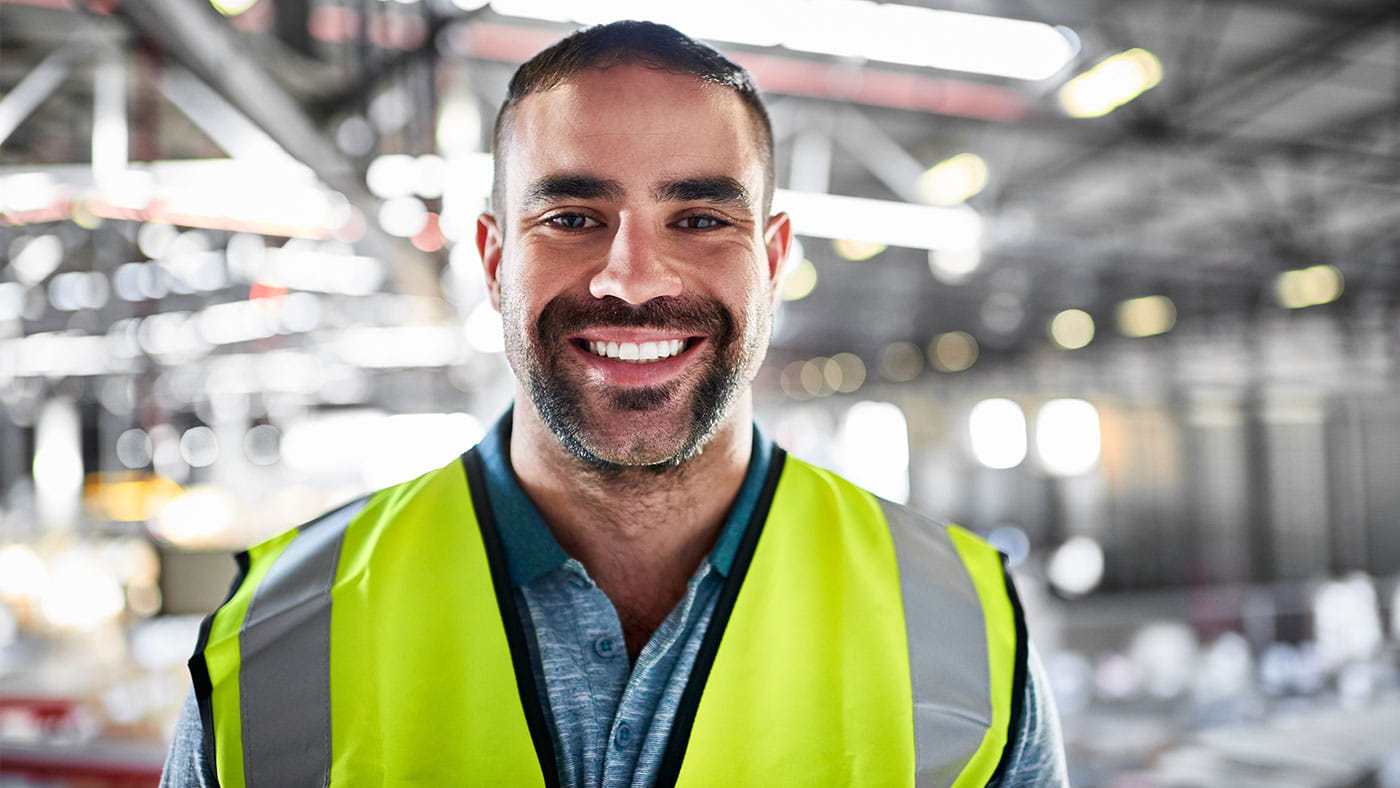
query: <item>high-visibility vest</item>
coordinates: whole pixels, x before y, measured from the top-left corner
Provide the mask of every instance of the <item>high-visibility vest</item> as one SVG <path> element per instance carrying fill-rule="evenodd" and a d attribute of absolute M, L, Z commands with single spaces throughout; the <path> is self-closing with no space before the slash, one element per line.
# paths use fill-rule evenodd
<path fill-rule="evenodd" d="M 225 603 L 205 621 L 191 666 L 210 759 L 221 786 L 558 785 L 558 771 L 479 458 L 473 451 L 443 468 L 361 499 L 238 555 L 242 572 Z M 768 477 L 718 601 L 675 718 L 658 783 L 692 786 L 856 785 L 974 786 L 990 781 L 1003 761 L 1023 688 L 1026 641 L 1019 609 L 998 553 L 965 530 L 933 522 L 775 449 Z"/>

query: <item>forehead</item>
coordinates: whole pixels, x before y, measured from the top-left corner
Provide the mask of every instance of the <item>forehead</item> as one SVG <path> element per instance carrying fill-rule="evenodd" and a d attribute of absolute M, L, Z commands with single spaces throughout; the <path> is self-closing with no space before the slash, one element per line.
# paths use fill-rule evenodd
<path fill-rule="evenodd" d="M 732 90 L 688 75 L 679 75 L 631 64 L 603 69 L 585 69 L 553 88 L 524 98 L 516 106 L 507 128 L 506 163 L 508 192 L 516 196 L 534 179 L 559 174 L 588 174 L 635 185 L 678 177 L 725 175 L 737 179 L 758 194 L 764 173 L 757 131 L 746 105 Z"/>

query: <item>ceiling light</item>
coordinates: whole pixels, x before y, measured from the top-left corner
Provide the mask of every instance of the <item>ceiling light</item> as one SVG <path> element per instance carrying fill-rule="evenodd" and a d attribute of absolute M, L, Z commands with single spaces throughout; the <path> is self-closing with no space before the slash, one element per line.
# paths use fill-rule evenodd
<path fill-rule="evenodd" d="M 824 397 L 834 393 L 835 389 L 830 384 L 826 376 L 825 366 L 829 359 L 821 356 L 804 362 L 799 372 L 799 380 L 803 388 L 810 397 Z"/>
<path fill-rule="evenodd" d="M 1162 295 L 1154 295 L 1122 301 L 1118 306 L 1116 315 L 1119 331 L 1125 336 L 1137 338 L 1162 334 L 1172 329 L 1176 320 L 1176 310 L 1170 298 Z"/>
<path fill-rule="evenodd" d="M 962 331 L 952 331 L 938 335 L 929 344 L 929 358 L 935 368 L 943 372 L 958 372 L 968 369 L 976 362 L 979 353 L 978 342 L 969 334 Z"/>
<path fill-rule="evenodd" d="M 389 199 L 408 196 L 414 193 L 420 174 L 418 162 L 414 157 L 404 154 L 386 154 L 377 157 L 369 164 L 365 174 L 366 185 L 374 195 L 382 199 Z"/>
<path fill-rule="evenodd" d="M 1050 474 L 1060 476 L 1075 476 L 1089 472 L 1098 464 L 1101 448 L 1101 433 L 1098 410 L 1084 399 L 1066 398 L 1049 400 L 1041 406 L 1036 416 L 1035 435 L 1036 451 L 1041 463 Z"/>
<path fill-rule="evenodd" d="M 775 46 L 836 57 L 850 57 L 1029 80 L 1047 79 L 1065 66 L 1078 51 L 1078 38 L 1069 30 L 1038 22 L 864 0 L 768 0 L 760 4 L 745 0 L 712 0 L 704 14 L 695 14 L 690 5 L 657 3 L 647 0 L 598 0 L 588 3 L 567 3 L 556 0 L 492 0 L 492 9 L 502 15 L 590 25 L 630 18 L 672 25 L 697 38 L 756 46 Z"/>
<path fill-rule="evenodd" d="M 855 404 L 845 414 L 838 436 L 839 471 L 853 482 L 886 499 L 901 503 L 907 502 L 910 490 L 909 477 L 910 456 L 908 418 L 897 404 L 886 402 L 863 401 Z"/>
<path fill-rule="evenodd" d="M 802 259 L 785 277 L 781 286 L 781 298 L 786 301 L 793 301 L 802 299 L 809 295 L 816 286 L 818 279 L 817 271 L 814 265 L 810 260 Z"/>
<path fill-rule="evenodd" d="M 839 353 L 827 360 L 824 366 L 824 375 L 832 388 L 841 393 L 851 393 L 859 389 L 863 384 L 867 375 L 865 364 L 859 357 L 850 352 Z"/>
<path fill-rule="evenodd" d="M 1344 281 L 1341 273 L 1334 265 L 1317 265 L 1305 269 L 1282 272 L 1275 281 L 1276 296 L 1280 305 L 1290 309 L 1295 309 L 1329 303 L 1340 297 L 1344 288 Z"/>
<path fill-rule="evenodd" d="M 919 347 L 910 342 L 900 341 L 889 344 L 881 350 L 878 359 L 878 368 L 882 377 L 891 382 L 905 382 L 913 380 L 921 374 L 924 364 L 924 357 Z"/>
<path fill-rule="evenodd" d="M 1143 49 L 1133 49 L 1107 58 L 1087 71 L 1075 77 L 1060 88 L 1059 97 L 1062 108 L 1070 117 L 1083 118 L 1100 117 L 1131 101 L 1160 82 L 1162 75 L 1161 63 L 1155 55 Z"/>
<path fill-rule="evenodd" d="M 989 171 L 985 160 L 973 153 L 962 153 L 944 160 L 928 169 L 918 180 L 917 187 L 921 196 L 931 204 L 943 206 L 956 205 L 981 192 L 987 184 Z"/>
<path fill-rule="evenodd" d="M 1049 327 L 1050 338 L 1059 347 L 1072 350 L 1082 348 L 1091 342 L 1095 333 L 1094 321 L 1088 313 L 1078 309 L 1068 309 L 1057 314 L 1052 320 Z"/>
<path fill-rule="evenodd" d="M 981 263 L 981 250 L 976 248 L 968 249 L 940 249 L 930 250 L 928 254 L 928 264 L 931 272 L 940 282 L 950 285 L 958 285 L 963 283 L 977 270 Z"/>
<path fill-rule="evenodd" d="M 806 192 L 778 190 L 774 198 L 775 210 L 785 211 L 791 216 L 795 233 L 811 237 L 871 242 L 918 249 L 971 249 L 979 247 L 982 231 L 981 215 L 967 206 L 943 207 Z"/>
<path fill-rule="evenodd" d="M 251 9 L 259 0 L 210 0 L 211 5 L 222 15 L 226 17 L 233 17 L 241 15 Z"/>
<path fill-rule="evenodd" d="M 843 258 L 852 261 L 862 261 L 867 260 L 883 252 L 888 248 L 886 244 L 870 241 L 858 241 L 847 239 L 833 239 L 831 244 L 834 251 Z"/>
<path fill-rule="evenodd" d="M 1016 467 L 1025 459 L 1027 451 L 1026 421 L 1023 411 L 1016 402 L 1005 398 L 992 398 L 978 402 L 972 409 L 969 416 L 969 432 L 973 456 L 983 465 L 989 468 L 1002 470 Z"/>
<path fill-rule="evenodd" d="M 1076 536 L 1071 538 L 1054 551 L 1046 570 L 1047 577 L 1055 588 L 1069 596 L 1083 596 L 1096 588 L 1104 576 L 1105 558 L 1102 548 L 1092 537 Z"/>

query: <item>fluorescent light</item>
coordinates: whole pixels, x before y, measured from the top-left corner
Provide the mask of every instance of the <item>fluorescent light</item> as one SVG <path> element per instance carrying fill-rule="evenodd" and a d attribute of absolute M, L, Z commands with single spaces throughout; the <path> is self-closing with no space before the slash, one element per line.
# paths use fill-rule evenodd
<path fill-rule="evenodd" d="M 991 398 L 979 402 L 972 408 L 969 418 L 969 431 L 972 451 L 976 459 L 983 465 L 992 469 L 1008 469 L 1016 467 L 1025 459 L 1027 452 L 1026 422 L 1023 411 L 1015 401 L 1003 398 Z"/>
<path fill-rule="evenodd" d="M 1062 107 L 1069 116 L 1079 118 L 1100 117 L 1131 101 L 1160 82 L 1162 75 L 1161 63 L 1155 55 L 1143 49 L 1133 49 L 1109 57 L 1060 87 L 1059 98 Z"/>
<path fill-rule="evenodd" d="M 378 291 L 385 278 L 384 266 L 378 259 L 346 253 L 333 247 L 318 246 L 302 239 L 292 239 L 280 248 L 267 249 L 259 280 L 269 285 L 295 290 L 306 290 L 353 295 L 370 295 Z"/>
<path fill-rule="evenodd" d="M 884 60 L 911 65 L 1029 80 L 1039 80 L 1052 76 L 1067 64 L 1076 52 L 1074 43 L 1056 28 L 1043 23 L 889 3 L 876 5 L 863 26 L 853 29 L 863 31 L 868 42 L 861 53 L 873 60 Z M 849 36 L 852 29 L 827 26 L 832 36 Z"/>
<path fill-rule="evenodd" d="M 335 352 L 342 361 L 356 366 L 375 368 L 397 368 L 442 367 L 460 362 L 465 358 L 466 350 L 460 328 L 453 325 L 417 325 L 373 327 L 368 326 L 343 329 L 333 345 Z"/>
<path fill-rule="evenodd" d="M 811 237 L 869 242 L 920 249 L 973 249 L 979 246 L 982 230 L 981 215 L 967 206 L 944 207 L 804 192 L 778 190 L 774 198 L 775 209 L 789 212 L 795 233 Z"/>
<path fill-rule="evenodd" d="M 494 0 L 490 6 L 501 15 L 592 25 L 628 18 L 670 24 L 697 38 L 756 46 L 777 46 L 836 57 L 850 57 L 1029 80 L 1047 79 L 1065 66 L 1077 52 L 1079 39 L 1070 32 L 1044 23 L 961 12 L 928 9 L 911 5 L 853 0 L 712 0 L 699 15 L 687 4 L 654 3 L 649 0 L 598 0 L 588 3 L 568 3 L 557 0 Z"/>
<path fill-rule="evenodd" d="M 1101 449 L 1101 436 L 1098 410 L 1084 399 L 1066 398 L 1049 400 L 1040 407 L 1036 418 L 1035 435 L 1036 451 L 1041 463 L 1049 473 L 1059 476 L 1077 476 L 1093 470 L 1098 463 Z"/>
<path fill-rule="evenodd" d="M 907 502 L 910 493 L 909 470 L 910 457 L 907 419 L 900 406 L 887 402 L 862 401 L 854 405 L 845 415 L 839 436 L 840 471 L 847 478 L 884 498 L 901 503 Z"/>

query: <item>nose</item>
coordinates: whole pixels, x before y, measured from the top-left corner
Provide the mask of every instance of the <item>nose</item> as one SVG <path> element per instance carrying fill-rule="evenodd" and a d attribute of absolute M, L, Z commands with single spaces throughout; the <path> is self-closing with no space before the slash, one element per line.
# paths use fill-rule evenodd
<path fill-rule="evenodd" d="M 595 273 L 590 282 L 590 292 L 596 298 L 614 296 L 631 304 L 638 305 L 659 297 L 680 295 L 682 288 L 681 278 L 667 257 L 662 239 L 658 235 L 659 230 L 650 227 L 643 221 L 633 220 L 623 217 L 611 241 L 604 266 Z"/>

